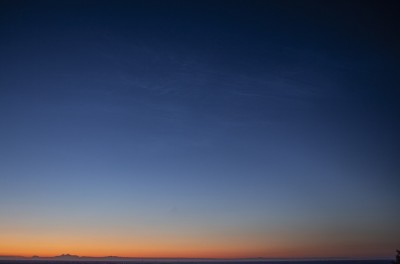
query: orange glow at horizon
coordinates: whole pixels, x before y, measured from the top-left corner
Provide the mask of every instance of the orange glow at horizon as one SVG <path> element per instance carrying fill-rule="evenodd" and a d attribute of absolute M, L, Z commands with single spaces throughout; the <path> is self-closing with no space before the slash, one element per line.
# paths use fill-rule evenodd
<path fill-rule="evenodd" d="M 116 256 L 124 257 L 163 258 L 255 258 L 259 257 L 272 258 L 307 258 L 350 257 L 369 258 L 391 256 L 393 248 L 387 244 L 375 241 L 375 237 L 349 232 L 345 234 L 337 233 L 328 233 L 322 229 L 314 232 L 304 229 L 273 228 L 269 229 L 254 225 L 250 228 L 239 226 L 214 226 L 210 225 L 192 228 L 181 226 L 163 226 L 164 228 L 137 223 L 131 226 L 112 226 L 112 228 L 101 228 L 95 225 L 61 225 L 42 223 L 38 224 L 33 223 L 11 223 L 0 227 L 0 255 L 9 255 L 29 257 L 36 255 L 43 257 L 51 257 L 66 254 L 93 257 Z"/>
<path fill-rule="evenodd" d="M 372 245 L 363 249 L 356 250 L 352 247 L 348 248 L 344 245 L 340 247 L 332 248 L 321 246 L 304 245 L 296 247 L 292 244 L 265 244 L 227 243 L 227 241 L 214 241 L 214 243 L 209 241 L 195 241 L 189 238 L 186 243 L 178 240 L 162 241 L 157 242 L 153 240 L 143 241 L 126 240 L 116 241 L 104 239 L 71 238 L 49 239 L 45 237 L 32 239 L 24 239 L 24 244 L 19 238 L 3 237 L 0 241 L 0 255 L 30 257 L 36 255 L 42 257 L 51 257 L 66 254 L 91 257 L 115 256 L 124 257 L 155 258 L 254 258 L 258 257 L 273 258 L 303 258 L 312 257 L 316 258 L 333 257 L 361 257 L 370 258 L 390 255 L 391 251 L 384 247 L 378 248 Z"/>

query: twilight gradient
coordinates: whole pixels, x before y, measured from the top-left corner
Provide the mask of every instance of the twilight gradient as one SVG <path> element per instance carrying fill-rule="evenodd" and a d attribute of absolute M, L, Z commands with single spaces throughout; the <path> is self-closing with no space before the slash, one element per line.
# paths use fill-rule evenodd
<path fill-rule="evenodd" d="M 2 1 L 0 8 L 0 255 L 48 256 L 66 253 L 90 256 L 197 257 L 390 257 L 399 243 L 400 160 L 399 39 L 398 2 L 316 1 Z"/>

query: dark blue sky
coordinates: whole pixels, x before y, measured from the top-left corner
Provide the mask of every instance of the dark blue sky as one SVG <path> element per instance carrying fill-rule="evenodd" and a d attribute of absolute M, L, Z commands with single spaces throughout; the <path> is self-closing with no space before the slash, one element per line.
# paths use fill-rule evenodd
<path fill-rule="evenodd" d="M 389 256 L 399 242 L 400 130 L 400 54 L 399 5 L 397 1 L 137 1 L 5 1 L 0 1 L 0 227 L 0 254 L 44 254 L 73 253 L 85 255 L 166 256 L 279 256 L 359 256 L 366 257 Z M 49 246 L 42 248 L 34 245 L 37 241 Z"/>

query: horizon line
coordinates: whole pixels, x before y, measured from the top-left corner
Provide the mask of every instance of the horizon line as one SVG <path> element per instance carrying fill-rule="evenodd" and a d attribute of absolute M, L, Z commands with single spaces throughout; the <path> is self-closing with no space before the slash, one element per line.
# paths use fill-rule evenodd
<path fill-rule="evenodd" d="M 26 260 L 54 260 L 58 261 L 75 260 L 97 260 L 104 259 L 111 260 L 138 261 L 147 261 L 156 260 L 160 261 L 181 260 L 216 261 L 238 261 L 242 260 L 257 261 L 319 261 L 328 260 L 332 261 L 349 260 L 390 260 L 390 257 L 345 257 L 277 257 L 235 257 L 231 258 L 227 257 L 163 257 L 157 257 L 117 256 L 109 255 L 111 256 L 83 256 L 68 254 L 60 254 L 62 255 L 50 256 L 44 256 L 34 255 L 30 256 L 10 255 L 0 255 L 0 260 L 19 260 L 17 259 Z"/>

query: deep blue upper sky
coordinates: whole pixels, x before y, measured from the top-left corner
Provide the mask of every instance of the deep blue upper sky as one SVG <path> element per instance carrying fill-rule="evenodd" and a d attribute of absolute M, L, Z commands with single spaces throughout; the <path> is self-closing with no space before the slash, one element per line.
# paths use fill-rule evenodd
<path fill-rule="evenodd" d="M 398 209 L 400 178 L 400 54 L 399 5 L 397 1 L 193 1 L 0 1 L 0 233 L 6 233 L 5 238 L 0 238 L 0 254 L 36 254 L 69 253 L 110 255 L 235 256 L 388 256 L 398 244 L 400 215 Z M 85 244 L 93 238 L 82 230 L 91 230 L 101 241 L 110 236 L 115 239 L 93 249 L 76 248 L 77 243 L 64 238 L 68 234 L 86 238 Z M 46 242 L 57 240 L 61 243 L 50 250 L 22 245 L 24 240 L 34 241 L 38 231 Z M 139 241 L 156 246 L 149 252 Z M 187 245 L 182 254 L 174 249 Z"/>

